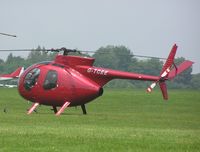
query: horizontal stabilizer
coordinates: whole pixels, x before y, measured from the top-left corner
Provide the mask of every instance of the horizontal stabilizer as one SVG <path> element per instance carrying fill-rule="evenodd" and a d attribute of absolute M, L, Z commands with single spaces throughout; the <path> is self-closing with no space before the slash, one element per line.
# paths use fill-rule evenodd
<path fill-rule="evenodd" d="M 187 60 L 183 62 L 179 65 L 171 70 L 168 76 L 169 79 L 172 79 L 177 75 L 181 73 L 190 67 L 191 67 L 194 62 Z"/>

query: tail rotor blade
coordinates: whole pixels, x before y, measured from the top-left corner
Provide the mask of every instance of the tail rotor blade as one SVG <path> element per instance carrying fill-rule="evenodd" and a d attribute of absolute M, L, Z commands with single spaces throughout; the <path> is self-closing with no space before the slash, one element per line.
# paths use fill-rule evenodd
<path fill-rule="evenodd" d="M 170 68 L 169 67 L 161 74 L 161 78 L 162 78 L 166 77 L 169 73 L 170 72 Z"/>
<path fill-rule="evenodd" d="M 160 79 L 157 81 L 153 83 L 147 88 L 147 92 L 152 92 L 153 88 L 155 88 L 156 85 L 159 81 L 159 85 L 161 82 L 161 78 L 165 78 L 169 73 L 170 72 L 170 68 L 169 67 L 160 75 Z"/>
<path fill-rule="evenodd" d="M 157 81 L 153 83 L 147 88 L 147 92 L 152 92 L 153 89 L 156 85 Z"/>

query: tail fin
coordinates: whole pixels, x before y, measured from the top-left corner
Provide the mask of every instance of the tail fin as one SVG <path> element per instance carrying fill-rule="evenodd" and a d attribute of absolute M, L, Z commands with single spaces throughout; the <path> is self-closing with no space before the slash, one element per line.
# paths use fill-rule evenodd
<path fill-rule="evenodd" d="M 173 46 L 169 55 L 161 71 L 160 75 L 163 75 L 161 74 L 165 72 L 164 71 L 168 68 L 172 68 L 171 67 L 174 62 L 174 58 L 178 47 L 175 43 L 174 46 Z"/>
<path fill-rule="evenodd" d="M 8 75 L 11 77 L 19 77 L 24 71 L 24 67 L 19 67 L 19 68 L 15 70 L 15 71 Z"/>
<path fill-rule="evenodd" d="M 166 79 L 164 78 L 168 77 L 169 72 L 170 74 L 170 69 L 174 63 L 174 60 L 178 46 L 175 44 L 174 44 L 168 57 L 161 71 L 160 75 L 160 79 Z M 168 100 L 168 97 L 167 86 L 165 82 L 166 81 L 159 81 L 159 84 L 163 97 L 164 100 Z"/>
<path fill-rule="evenodd" d="M 174 46 L 173 46 L 169 55 L 161 71 L 159 80 L 158 80 L 148 87 L 147 92 L 151 92 L 154 87 L 155 87 L 158 82 L 160 87 L 160 88 L 162 92 L 163 98 L 163 99 L 167 100 L 168 99 L 167 86 L 165 82 L 165 81 L 169 79 L 171 80 L 177 76 L 177 75 L 181 73 L 187 69 L 192 66 L 193 62 L 187 60 L 183 62 L 178 66 L 175 65 L 174 61 L 175 53 L 176 55 L 177 46 L 175 43 Z M 174 67 L 171 71 L 171 69 L 174 64 Z"/>

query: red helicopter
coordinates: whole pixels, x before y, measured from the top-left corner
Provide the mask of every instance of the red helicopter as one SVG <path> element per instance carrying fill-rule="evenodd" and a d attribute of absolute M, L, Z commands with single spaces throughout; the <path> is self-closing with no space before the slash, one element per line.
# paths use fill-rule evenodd
<path fill-rule="evenodd" d="M 77 106 L 81 106 L 84 115 L 88 112 L 86 112 L 85 104 L 102 95 L 103 93 L 103 86 L 108 82 L 114 79 L 128 79 L 148 81 L 154 82 L 147 88 L 147 92 L 151 92 L 154 87 L 159 84 L 164 99 L 167 100 L 168 98 L 167 89 L 165 81 L 173 79 L 177 75 L 189 68 L 194 62 L 187 60 L 183 62 L 177 67 L 174 63 L 174 59 L 177 48 L 176 43 L 172 48 L 172 49 L 161 71 L 159 76 L 146 75 L 138 73 L 133 73 L 120 71 L 98 67 L 94 67 L 93 64 L 96 59 L 88 57 L 72 56 L 67 54 L 70 52 L 76 52 L 76 50 L 67 49 L 65 48 L 57 49 L 53 49 L 49 50 L 55 52 L 64 51 L 63 55 L 57 55 L 54 61 L 47 62 L 43 62 L 35 64 L 26 69 L 20 77 L 18 87 L 19 94 L 24 98 L 34 103 L 27 113 L 30 114 L 35 110 L 38 105 L 45 105 L 52 106 L 54 111 L 57 116 L 63 112 L 65 108 L 70 107 Z M 57 107 L 61 107 L 58 111 Z"/>

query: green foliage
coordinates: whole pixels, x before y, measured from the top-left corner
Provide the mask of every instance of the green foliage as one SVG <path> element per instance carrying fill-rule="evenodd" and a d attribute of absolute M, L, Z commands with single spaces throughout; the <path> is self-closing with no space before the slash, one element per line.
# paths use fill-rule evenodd
<path fill-rule="evenodd" d="M 200 73 L 198 74 L 194 74 L 192 77 L 191 83 L 193 88 L 198 89 L 200 89 Z"/>
<path fill-rule="evenodd" d="M 14 71 L 16 69 L 21 66 L 24 66 L 25 60 L 25 59 L 19 56 L 14 56 L 12 55 L 14 54 L 10 53 L 7 58 L 7 59 L 3 64 L 2 62 L 4 69 L 3 67 L 3 72 L 5 73 L 9 73 Z"/>
<path fill-rule="evenodd" d="M 0 60 L 0 72 L 1 74 L 4 70 L 4 62 L 1 58 Z"/>
<path fill-rule="evenodd" d="M 130 72 L 146 74 L 151 75 L 157 76 L 159 75 L 162 68 L 162 64 L 163 64 L 160 60 L 156 59 L 149 59 L 147 60 L 134 60 L 134 64 L 130 64 L 129 69 Z M 140 81 L 134 80 L 136 81 L 130 81 L 130 83 L 131 83 L 137 88 L 147 88 L 147 87 L 149 84 L 149 82 Z"/>
<path fill-rule="evenodd" d="M 130 67 L 129 65 L 129 70 L 132 72 L 142 73 L 144 74 L 155 75 L 155 76 L 159 75 L 162 68 L 163 61 L 162 63 L 160 60 L 156 59 L 149 59 L 147 60 L 138 60 L 134 65 L 133 63 Z"/>
<path fill-rule="evenodd" d="M 49 53 L 45 52 L 45 48 L 41 48 L 39 45 L 38 48 L 34 50 L 34 49 L 30 52 L 27 58 L 28 59 L 25 59 L 19 56 L 13 56 L 13 55 L 11 52 L 8 56 L 5 62 L 4 61 L 0 59 L 0 72 L 3 73 L 8 73 L 12 72 L 17 68 L 21 66 L 25 67 L 26 68 L 33 64 L 43 61 L 49 61 L 53 60 L 56 54 L 54 53 Z"/>
<path fill-rule="evenodd" d="M 130 50 L 124 46 L 113 46 L 109 45 L 109 46 L 99 48 L 93 55 L 92 57 L 96 58 L 94 65 L 98 67 L 110 68 L 113 69 L 131 72 L 138 73 L 153 75 L 157 76 L 159 75 L 163 65 L 163 62 L 157 59 L 153 59 L 143 60 L 136 59 Z M 15 57 L 11 52 L 8 56 L 6 61 L 0 60 L 0 73 L 9 73 L 15 70 L 18 66 L 23 66 L 26 68 L 31 65 L 43 61 L 50 61 L 54 59 L 56 53 L 46 53 L 44 48 L 39 47 L 35 50 L 31 50 L 26 60 L 20 57 Z M 173 88 L 199 88 L 200 81 L 197 76 L 192 76 L 191 71 L 192 73 L 192 68 L 188 69 L 176 77 L 172 82 L 168 82 L 168 87 Z M 150 83 L 150 82 L 123 80 L 125 81 L 118 80 L 109 83 L 106 87 L 113 88 L 146 88 Z M 184 61 L 184 58 L 177 58 L 174 63 L 178 64 Z M 89 56 L 88 54 L 71 53 L 74 55 Z"/>
<path fill-rule="evenodd" d="M 38 48 L 34 50 L 32 50 L 28 56 L 27 61 L 26 67 L 27 66 L 29 66 L 36 63 L 44 61 L 50 61 L 54 59 L 55 55 L 55 53 L 47 53 L 45 50 L 45 48 L 41 48 L 39 45 Z"/>
<path fill-rule="evenodd" d="M 131 55 L 132 55 L 130 51 L 130 50 L 123 46 L 106 46 L 108 47 L 103 47 L 99 48 L 93 56 L 96 60 L 95 61 L 95 66 L 98 66 L 108 68 L 116 69 L 126 71 L 128 71 L 129 66 L 132 60 Z"/>

